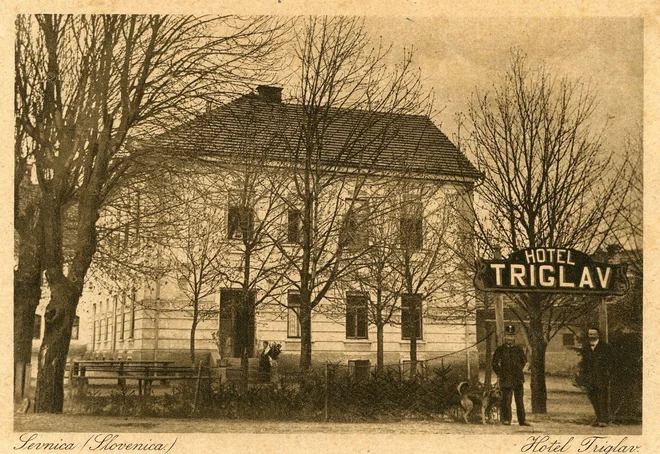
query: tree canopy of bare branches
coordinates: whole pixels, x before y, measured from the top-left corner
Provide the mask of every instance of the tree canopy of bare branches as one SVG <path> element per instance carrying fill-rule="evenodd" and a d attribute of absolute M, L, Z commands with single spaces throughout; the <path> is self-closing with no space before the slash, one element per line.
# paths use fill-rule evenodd
<path fill-rule="evenodd" d="M 382 152 L 396 135 L 401 114 L 421 113 L 425 106 L 418 74 L 414 71 L 410 54 L 406 53 L 401 63 L 394 68 L 388 68 L 385 61 L 390 49 L 374 44 L 367 35 L 361 20 L 354 18 L 311 18 L 304 19 L 298 26 L 294 42 L 296 87 L 293 98 L 301 107 L 297 138 L 286 143 L 291 162 L 288 170 L 294 181 L 285 202 L 293 209 L 298 210 L 300 221 L 300 240 L 292 247 L 280 247 L 280 251 L 291 272 L 288 276 L 289 284 L 300 293 L 301 356 L 300 365 L 304 371 L 311 365 L 312 313 L 338 280 L 352 269 L 364 249 L 352 248 L 351 244 L 360 241 L 353 232 L 382 210 L 377 199 L 362 200 L 385 180 L 376 170 Z M 332 152 L 328 146 L 330 141 L 341 142 Z M 340 122 L 344 125 L 340 137 L 335 126 Z"/>
<path fill-rule="evenodd" d="M 41 216 L 44 238 L 43 265 L 52 295 L 45 316 L 46 330 L 39 356 L 36 409 L 43 412 L 59 412 L 62 407 L 64 363 L 68 349 L 72 323 L 87 271 L 97 248 L 97 223 L 102 208 L 115 187 L 130 168 L 132 155 L 126 144 L 130 137 L 159 131 L 173 119 L 189 114 L 202 100 L 212 99 L 262 73 L 269 60 L 270 51 L 279 28 L 268 18 L 247 19 L 224 17 L 91 15 L 87 16 L 57 15 L 20 16 L 17 23 L 19 57 L 16 68 L 17 111 L 21 127 L 35 144 L 33 154 L 39 186 Z M 66 267 L 64 262 L 62 216 L 66 206 L 74 201 L 77 207 L 72 257 Z"/>
<path fill-rule="evenodd" d="M 491 255 L 498 246 L 505 253 L 525 248 L 542 247 L 570 247 L 593 254 L 607 242 L 610 232 L 608 225 L 618 216 L 622 208 L 620 194 L 622 172 L 621 163 L 606 155 L 602 145 L 601 131 L 593 130 L 592 117 L 596 104 L 596 95 L 582 82 L 555 77 L 544 67 L 532 68 L 526 56 L 515 49 L 511 57 L 511 64 L 501 84 L 491 92 L 474 96 L 469 115 L 472 131 L 468 142 L 484 175 L 482 183 L 476 188 L 475 207 L 475 233 L 480 255 Z M 592 298 L 569 298 L 548 294 L 510 295 L 514 311 L 523 324 L 532 348 L 531 372 L 532 410 L 536 413 L 546 413 L 545 352 L 547 343 L 558 330 L 591 310 L 598 300 Z"/>

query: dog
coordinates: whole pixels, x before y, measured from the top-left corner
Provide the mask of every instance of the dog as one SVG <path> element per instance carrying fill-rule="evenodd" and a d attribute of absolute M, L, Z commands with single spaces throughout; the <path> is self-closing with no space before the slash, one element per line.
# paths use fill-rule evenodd
<path fill-rule="evenodd" d="M 494 419 L 499 419 L 499 410 L 502 399 L 502 395 L 500 389 L 496 387 L 497 388 L 486 389 L 482 396 L 481 412 L 482 424 L 490 423 Z"/>
<path fill-rule="evenodd" d="M 468 395 L 469 385 L 467 382 L 462 382 L 458 384 L 457 389 L 458 392 L 461 397 L 460 404 L 463 411 L 462 416 L 465 422 L 465 423 L 469 423 L 468 417 L 474 408 L 474 404 Z"/>

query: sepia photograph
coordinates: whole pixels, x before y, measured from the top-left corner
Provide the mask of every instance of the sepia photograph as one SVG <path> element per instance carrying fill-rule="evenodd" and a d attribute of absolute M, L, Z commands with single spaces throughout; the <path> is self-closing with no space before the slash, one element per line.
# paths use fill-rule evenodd
<path fill-rule="evenodd" d="M 644 373 L 644 222 L 645 22 L 641 16 L 487 16 L 328 14 L 241 14 L 229 11 L 224 14 L 17 13 L 12 16 L 13 64 L 13 145 L 13 390 L 11 447 L 15 450 L 130 451 L 186 452 L 195 442 L 206 443 L 202 452 L 219 450 L 213 434 L 322 434 L 339 453 L 341 435 L 360 434 L 387 437 L 425 435 L 464 436 L 462 445 L 488 450 L 488 438 L 499 437 L 491 452 L 653 452 L 641 444 L 644 399 L 651 397 Z M 259 452 L 289 452 L 300 448 L 278 445 L 274 437 Z M 369 452 L 369 444 L 346 442 L 357 452 Z M 408 443 L 403 452 L 433 449 Z"/>

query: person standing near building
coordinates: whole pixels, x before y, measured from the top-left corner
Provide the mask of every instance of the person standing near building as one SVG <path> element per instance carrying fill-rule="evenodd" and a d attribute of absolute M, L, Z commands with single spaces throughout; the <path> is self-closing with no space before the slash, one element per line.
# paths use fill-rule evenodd
<path fill-rule="evenodd" d="M 510 425 L 512 417 L 512 396 L 515 396 L 517 416 L 519 425 L 524 426 L 531 426 L 526 420 L 523 398 L 523 386 L 524 380 L 523 369 L 527 361 L 525 353 L 521 347 L 515 344 L 515 327 L 509 324 L 505 329 L 504 344 L 498 347 L 495 351 L 493 356 L 492 365 L 493 369 L 498 376 L 499 384 L 502 393 L 501 410 L 501 422 L 505 425 Z"/>
<path fill-rule="evenodd" d="M 260 354 L 259 361 L 258 372 L 259 377 L 259 381 L 263 383 L 270 383 L 271 371 L 270 346 L 268 341 L 264 340 L 263 343 L 263 347 Z"/>
<path fill-rule="evenodd" d="M 612 355 L 610 346 L 600 339 L 600 335 L 598 329 L 593 328 L 588 330 L 588 344 L 587 348 L 583 350 L 583 355 L 582 372 L 584 376 L 583 382 L 587 390 L 587 394 L 595 412 L 596 420 L 592 425 L 596 427 L 605 427 L 609 424 L 608 391 L 612 359 Z"/>

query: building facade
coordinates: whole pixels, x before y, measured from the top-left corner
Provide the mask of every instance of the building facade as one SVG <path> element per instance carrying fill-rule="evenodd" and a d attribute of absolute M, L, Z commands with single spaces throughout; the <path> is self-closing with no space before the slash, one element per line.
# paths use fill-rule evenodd
<path fill-rule="evenodd" d="M 301 106 L 282 102 L 280 88 L 261 86 L 256 94 L 246 95 L 175 128 L 150 147 L 203 157 L 207 167 L 195 179 L 202 189 L 180 184 L 174 194 L 160 196 L 184 201 L 174 216 L 183 229 L 167 238 L 180 237 L 187 241 L 159 247 L 158 262 L 169 264 L 169 270 L 156 278 L 142 278 L 129 288 L 85 304 L 93 319 L 87 356 L 190 361 L 191 333 L 195 319 L 195 352 L 232 362 L 244 355 L 255 358 L 263 341 L 282 343 L 281 366 L 295 368 L 301 352 L 301 265 L 303 258 L 315 260 L 311 326 L 313 363 L 327 361 L 351 365 L 376 364 L 377 344 L 382 340 L 384 365 L 398 367 L 409 362 L 411 337 L 416 339 L 417 359 L 429 367 L 452 363 L 469 375 L 477 372 L 476 307 L 471 275 L 462 264 L 471 258 L 471 188 L 480 173 L 426 116 L 337 109 L 316 131 L 324 146 L 315 158 L 300 159 L 300 144 L 309 128 Z M 202 276 L 193 265 L 207 259 L 216 272 Z M 301 196 L 303 178 L 310 178 L 314 186 Z"/>

